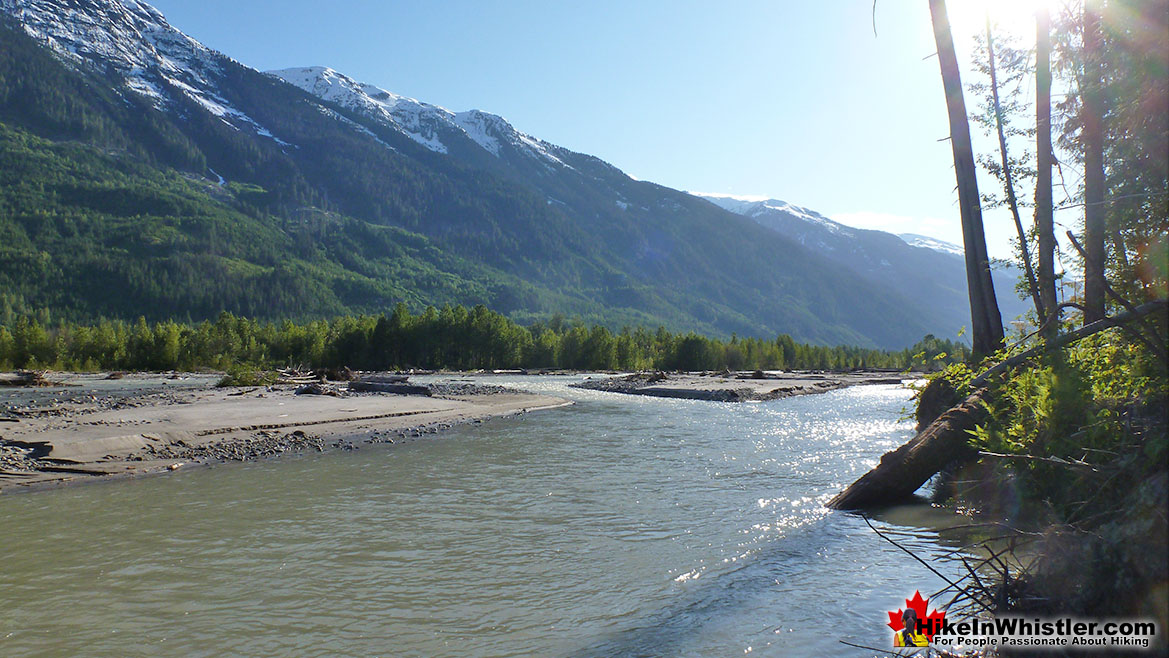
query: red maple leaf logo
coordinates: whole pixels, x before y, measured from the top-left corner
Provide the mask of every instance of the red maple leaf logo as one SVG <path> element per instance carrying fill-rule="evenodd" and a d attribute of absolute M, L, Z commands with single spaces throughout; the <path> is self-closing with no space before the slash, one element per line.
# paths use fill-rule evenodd
<path fill-rule="evenodd" d="M 922 622 L 922 632 L 931 642 L 936 631 L 940 630 L 946 613 L 935 610 L 927 614 L 928 599 L 923 598 L 918 590 L 912 599 L 906 599 L 906 605 L 915 611 L 918 619 Z M 899 608 L 896 612 L 887 612 L 889 619 L 888 626 L 895 632 L 901 631 L 904 627 L 904 623 L 902 617 L 904 610 Z"/>

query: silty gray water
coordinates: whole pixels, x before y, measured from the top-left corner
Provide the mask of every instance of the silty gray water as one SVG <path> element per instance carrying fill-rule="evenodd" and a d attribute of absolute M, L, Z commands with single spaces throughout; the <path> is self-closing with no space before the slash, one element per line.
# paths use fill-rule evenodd
<path fill-rule="evenodd" d="M 575 398 L 576 406 L 462 427 L 406 444 L 213 467 L 161 477 L 0 497 L 0 656 L 26 655 L 598 656 L 850 655 L 838 639 L 885 648 L 891 643 L 885 610 L 895 610 L 918 588 L 927 596 L 945 583 L 873 533 L 857 516 L 824 510 L 823 503 L 912 433 L 912 422 L 901 419 L 911 393 L 898 385 L 866 386 L 764 403 L 737 404 L 636 397 L 568 389 L 573 377 L 507 377 L 490 381 Z M 933 530 L 899 526 L 897 540 L 927 559 L 949 551 Z M 942 561 L 941 568 L 957 575 L 960 565 Z"/>

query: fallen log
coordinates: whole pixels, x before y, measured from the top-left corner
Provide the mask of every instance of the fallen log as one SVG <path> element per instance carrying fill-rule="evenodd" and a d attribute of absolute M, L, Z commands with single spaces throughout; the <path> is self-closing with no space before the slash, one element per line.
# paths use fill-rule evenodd
<path fill-rule="evenodd" d="M 303 385 L 321 381 L 318 377 L 310 375 L 306 376 L 290 376 L 288 377 L 282 376 L 277 379 L 275 384 L 280 385 Z"/>
<path fill-rule="evenodd" d="M 1009 358 L 979 374 L 969 385 L 977 391 L 959 405 L 949 409 L 903 446 L 883 456 L 880 463 L 828 503 L 827 507 L 834 509 L 859 509 L 891 503 L 908 497 L 930 478 L 950 463 L 975 458 L 979 454 L 968 445 L 969 432 L 987 416 L 981 401 L 989 394 L 984 387 L 991 378 L 1039 356 L 1111 327 L 1121 327 L 1128 323 L 1138 321 L 1153 313 L 1164 314 L 1169 307 L 1169 300 L 1160 299 L 1136 307 L 1126 304 L 1127 311 L 1091 323 Z"/>
<path fill-rule="evenodd" d="M 969 444 L 970 432 L 988 414 L 982 403 L 987 395 L 986 389 L 979 389 L 960 404 L 949 409 L 908 442 L 897 449 L 885 454 L 878 465 L 828 502 L 827 507 L 834 509 L 859 509 L 889 504 L 908 498 L 923 484 L 948 464 L 977 457 L 977 453 Z"/>
<path fill-rule="evenodd" d="M 409 377 L 408 375 L 367 375 L 362 377 L 353 379 L 355 381 L 359 381 L 369 383 L 379 383 L 383 384 L 392 383 L 404 383 L 408 381 Z"/>
<path fill-rule="evenodd" d="M 431 390 L 426 386 L 401 383 L 388 383 L 359 380 L 359 381 L 350 381 L 348 387 L 350 391 L 361 392 L 372 392 L 389 393 L 403 395 L 413 395 L 432 396 Z"/>

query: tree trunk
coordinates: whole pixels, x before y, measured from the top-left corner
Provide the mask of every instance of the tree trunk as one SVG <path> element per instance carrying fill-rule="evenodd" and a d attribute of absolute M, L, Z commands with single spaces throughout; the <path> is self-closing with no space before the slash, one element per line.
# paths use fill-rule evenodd
<path fill-rule="evenodd" d="M 1041 326 L 1046 317 L 1039 293 L 1031 258 L 1030 246 L 1022 222 L 1014 189 L 1012 172 L 1009 161 L 1007 144 L 1004 132 L 1002 112 L 999 96 L 996 71 L 993 37 L 989 15 L 986 24 L 986 37 L 989 71 L 996 127 L 1000 150 L 1006 196 L 1016 227 L 1027 286 L 1037 312 L 1038 320 Z"/>
<path fill-rule="evenodd" d="M 929 0 L 937 51 L 946 98 L 950 128 L 950 136 L 957 182 L 971 312 L 974 355 L 987 355 L 1002 347 L 1003 337 L 1002 321 L 994 291 L 985 240 L 972 146 L 957 58 L 954 47 L 944 0 Z"/>
<path fill-rule="evenodd" d="M 982 402 L 986 394 L 986 389 L 980 389 L 960 404 L 948 410 L 930 424 L 927 428 L 901 447 L 884 455 L 879 464 L 830 501 L 826 506 L 833 509 L 858 509 L 894 503 L 908 498 L 930 478 L 950 463 L 972 458 L 978 453 L 968 444 L 969 432 L 988 414 Z"/>
<path fill-rule="evenodd" d="M 1085 283 L 1083 322 L 1087 324 L 1105 317 L 1105 210 L 1104 206 L 1105 176 L 1103 159 L 1102 92 L 1103 79 L 1101 72 L 1102 36 L 1100 26 L 1100 0 L 1086 0 L 1083 9 L 1083 62 L 1084 72 L 1082 94 L 1082 140 L 1085 168 L 1084 180 L 1085 224 L 1084 245 L 1086 253 L 1084 269 Z"/>
<path fill-rule="evenodd" d="M 1054 157 L 1051 139 L 1051 117 L 1050 96 L 1051 82 L 1050 59 L 1050 17 L 1047 9 L 1040 9 L 1037 14 L 1036 82 L 1037 88 L 1037 166 L 1035 219 L 1038 236 L 1038 271 L 1037 275 L 1040 295 L 1047 317 L 1059 313 L 1055 284 L 1054 265 L 1055 240 L 1054 235 L 1052 189 L 1052 170 Z M 1047 322 L 1044 336 L 1052 340 L 1058 332 L 1059 321 Z"/>

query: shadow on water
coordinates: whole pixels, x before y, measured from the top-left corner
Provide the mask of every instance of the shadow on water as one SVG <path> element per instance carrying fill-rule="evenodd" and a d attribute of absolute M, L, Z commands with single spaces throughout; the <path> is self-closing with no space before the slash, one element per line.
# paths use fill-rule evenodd
<path fill-rule="evenodd" d="M 722 572 L 706 576 L 676 602 L 632 621 L 628 626 L 567 653 L 574 658 L 605 656 L 651 656 L 706 655 L 713 650 L 725 655 L 736 638 L 722 636 L 723 626 L 741 626 L 743 614 L 779 612 L 755 621 L 754 637 L 772 637 L 769 648 L 836 656 L 849 651 L 839 640 L 889 642 L 883 635 L 884 607 L 874 613 L 862 609 L 880 600 L 908 596 L 919 586 L 925 596 L 946 585 L 906 554 L 901 559 L 886 551 L 873 550 L 884 541 L 869 529 L 859 513 L 827 512 L 822 516 L 769 543 Z M 965 517 L 932 506 L 922 497 L 901 505 L 877 510 L 869 515 L 879 529 L 953 577 L 962 567 L 950 554 L 963 546 L 966 534 L 945 531 L 963 525 Z M 861 600 L 860 608 L 849 611 L 850 601 L 838 601 L 842 611 L 835 624 L 846 632 L 826 631 L 825 604 L 815 590 L 825 584 L 825 574 L 835 572 L 845 586 L 850 579 Z M 900 581 L 912 582 L 906 595 Z M 774 601 L 782 600 L 784 607 L 776 611 Z M 927 593 L 927 586 L 938 585 Z"/>
<path fill-rule="evenodd" d="M 634 621 L 632 625 L 571 653 L 572 657 L 678 655 L 704 635 L 707 628 L 719 624 L 720 618 L 734 615 L 735 607 L 748 605 L 752 597 L 759 596 L 774 588 L 778 579 L 790 575 L 794 565 L 808 560 L 808 549 L 815 550 L 809 543 L 798 549 L 791 546 L 800 539 L 796 536 L 775 542 L 729 571 L 708 577 L 683 599 Z M 831 520 L 822 519 L 800 530 L 799 534 L 819 534 Z"/>

